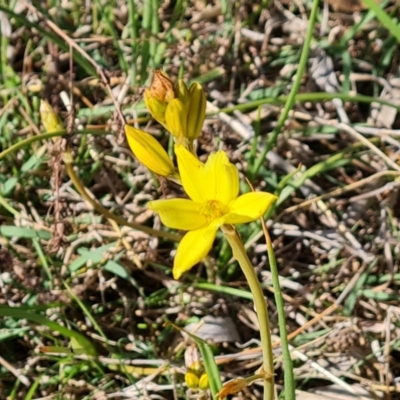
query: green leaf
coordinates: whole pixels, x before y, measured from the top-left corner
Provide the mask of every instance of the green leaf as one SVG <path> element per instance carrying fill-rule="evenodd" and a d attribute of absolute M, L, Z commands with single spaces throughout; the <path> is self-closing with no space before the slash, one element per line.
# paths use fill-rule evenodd
<path fill-rule="evenodd" d="M 103 269 L 116 275 L 124 279 L 130 280 L 129 279 L 129 275 L 124 267 L 112 260 L 111 260 L 104 264 Z"/>
<path fill-rule="evenodd" d="M 371 289 L 365 289 L 360 292 L 360 295 L 370 299 L 373 299 L 379 301 L 394 301 L 392 300 L 398 301 L 399 297 L 398 294 L 394 293 L 387 293 L 375 291 Z"/>
<path fill-rule="evenodd" d="M 40 230 L 41 229 L 36 230 L 32 228 L 12 226 L 6 226 L 2 225 L 0 228 L 0 236 L 10 237 L 25 238 L 37 238 L 45 240 L 49 240 L 52 236 L 50 231 Z"/>
<path fill-rule="evenodd" d="M 47 147 L 48 146 L 44 145 L 38 150 L 21 166 L 20 170 L 23 174 L 37 168 L 43 161 L 43 157 L 47 150 Z"/>
<path fill-rule="evenodd" d="M 48 327 L 50 330 L 58 332 L 71 340 L 73 339 L 83 348 L 85 348 L 87 355 L 96 356 L 97 352 L 93 345 L 86 337 L 79 333 L 63 326 L 40 315 L 29 311 L 25 309 L 14 308 L 12 307 L 0 305 L 0 316 L 13 318 L 20 319 L 25 319 L 36 323 L 40 325 Z"/>
<path fill-rule="evenodd" d="M 93 264 L 97 264 L 104 260 L 104 256 L 109 250 L 115 246 L 117 242 L 113 242 L 106 245 L 100 247 L 95 250 L 92 250 L 81 248 L 77 251 L 83 255 L 72 262 L 68 267 L 70 272 L 74 272 L 79 269 L 86 265 L 90 260 Z"/>
<path fill-rule="evenodd" d="M 352 313 L 356 301 L 362 293 L 365 297 L 369 297 L 365 295 L 366 290 L 362 291 L 361 289 L 365 284 L 368 278 L 371 271 L 375 266 L 379 258 L 376 258 L 366 269 L 357 280 L 352 290 L 348 295 L 344 306 L 343 313 L 348 316 Z"/>
<path fill-rule="evenodd" d="M 11 177 L 2 185 L 1 190 L 1 195 L 5 197 L 6 197 L 13 191 L 15 187 L 18 182 L 18 178 L 16 177 Z"/>

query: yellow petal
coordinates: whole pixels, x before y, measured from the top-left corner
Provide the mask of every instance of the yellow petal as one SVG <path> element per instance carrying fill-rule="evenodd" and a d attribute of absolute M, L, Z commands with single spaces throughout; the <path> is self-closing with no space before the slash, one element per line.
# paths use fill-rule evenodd
<path fill-rule="evenodd" d="M 206 256 L 210 250 L 213 244 L 216 235 L 217 227 L 211 225 L 198 230 L 190 231 L 184 236 L 178 246 L 176 255 L 174 260 L 173 273 L 174 279 L 178 279 Z"/>
<path fill-rule="evenodd" d="M 145 132 L 127 125 L 125 125 L 125 131 L 130 148 L 139 161 L 155 174 L 167 177 L 168 176 L 175 175 L 175 171 L 174 166 L 167 153 L 158 141 L 151 135 Z"/>
<path fill-rule="evenodd" d="M 224 222 L 227 224 L 238 224 L 247 223 L 256 220 L 262 216 L 273 203 L 277 200 L 277 196 L 264 192 L 251 192 L 240 196 L 231 204 L 229 213 L 224 218 Z"/>
<path fill-rule="evenodd" d="M 199 204 L 187 199 L 168 199 L 164 200 L 157 200 L 148 202 L 148 208 L 156 212 L 160 215 L 161 220 L 164 225 L 170 228 L 182 230 L 195 230 L 203 227 L 207 225 L 207 220 L 205 216 L 201 214 Z"/>
<path fill-rule="evenodd" d="M 64 128 L 60 119 L 54 111 L 53 107 L 45 100 L 40 100 L 40 115 L 41 121 L 45 129 L 48 133 L 59 131 L 64 131 Z"/>
<path fill-rule="evenodd" d="M 199 83 L 195 82 L 190 86 L 189 91 L 189 95 L 190 101 L 188 106 L 187 129 L 187 133 L 186 137 L 190 140 L 197 139 L 201 132 L 205 118 L 206 112 L 206 97 L 204 91 Z"/>
<path fill-rule="evenodd" d="M 179 138 L 185 135 L 186 131 L 186 127 L 187 109 L 184 105 L 181 100 L 177 99 L 172 99 L 168 104 L 165 111 L 165 123 L 168 129 L 175 137 Z"/>
<path fill-rule="evenodd" d="M 209 386 L 209 382 L 208 375 L 205 373 L 203 373 L 200 377 L 198 385 L 198 388 L 202 390 L 207 390 Z"/>
<path fill-rule="evenodd" d="M 150 90 L 146 89 L 144 93 L 144 101 L 145 103 L 147 108 L 155 120 L 164 125 L 165 125 L 165 115 L 167 104 L 166 102 L 161 101 L 158 99 L 152 96 Z"/>
<path fill-rule="evenodd" d="M 190 198 L 195 202 L 202 203 L 204 200 L 204 191 L 203 187 L 204 173 L 204 165 L 190 152 L 182 145 L 175 145 L 175 153 L 177 157 L 178 167 L 180 173 L 182 185 L 185 191 Z"/>
<path fill-rule="evenodd" d="M 190 371 L 188 371 L 187 373 L 186 371 L 184 378 L 188 388 L 198 388 L 199 386 L 199 378 L 194 372 Z"/>
<path fill-rule="evenodd" d="M 232 201 L 236 199 L 239 193 L 239 176 L 237 168 L 230 162 L 225 152 L 223 151 L 219 151 L 210 155 L 205 165 L 204 171 L 205 193 L 202 195 L 208 200 L 217 200 L 225 205 L 229 205 Z"/>

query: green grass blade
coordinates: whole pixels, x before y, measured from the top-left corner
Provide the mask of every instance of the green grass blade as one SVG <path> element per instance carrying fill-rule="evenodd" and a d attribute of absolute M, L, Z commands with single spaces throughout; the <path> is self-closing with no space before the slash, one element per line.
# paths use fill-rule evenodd
<path fill-rule="evenodd" d="M 132 81 L 131 81 L 134 86 L 137 84 L 137 60 L 139 48 L 138 39 L 138 34 L 139 26 L 138 21 L 139 17 L 137 11 L 137 7 L 135 4 L 134 0 L 129 0 L 128 2 L 129 14 L 128 27 L 130 34 L 131 43 L 131 47 L 133 58 L 131 65 Z"/>
<path fill-rule="evenodd" d="M 40 244 L 38 239 L 33 237 L 32 242 L 34 247 L 41 263 L 41 265 L 45 271 L 48 278 L 49 286 L 51 288 L 53 288 L 53 276 L 49 265 L 46 257 Z"/>
<path fill-rule="evenodd" d="M 25 309 L 16 308 L 0 305 L 0 316 L 5 317 L 9 317 L 17 319 L 25 319 L 36 323 L 40 325 L 48 327 L 50 330 L 58 332 L 71 340 L 76 340 L 86 351 L 87 355 L 97 356 L 97 351 L 93 345 L 86 337 L 79 333 L 63 326 L 40 315 L 29 311 Z"/>
<path fill-rule="evenodd" d="M 356 301 L 360 297 L 362 290 L 361 290 L 367 281 L 370 271 L 376 266 L 378 259 L 374 259 L 370 264 L 357 280 L 352 290 L 348 295 L 344 306 L 343 313 L 348 316 L 352 314 Z"/>
<path fill-rule="evenodd" d="M 64 286 L 66 287 L 68 292 L 70 296 L 79 306 L 92 324 L 102 338 L 104 339 L 105 343 L 109 342 L 106 336 L 100 326 L 92 315 L 89 310 L 84 304 L 78 297 L 66 282 L 64 282 Z M 79 344 L 82 344 L 79 342 L 78 340 Z"/>
<path fill-rule="evenodd" d="M 279 333 L 281 341 L 281 346 L 283 358 L 284 380 L 284 396 L 285 400 L 295 400 L 296 397 L 295 392 L 295 381 L 292 361 L 289 346 L 289 342 L 287 337 L 286 316 L 283 298 L 279 280 L 279 272 L 275 255 L 271 240 L 265 224 L 263 221 L 264 226 L 263 227 L 266 240 L 269 264 L 271 272 L 272 284 L 273 284 L 275 301 L 278 314 Z"/>
<path fill-rule="evenodd" d="M 32 23 L 21 14 L 16 14 L 11 10 L 1 5 L 0 6 L 0 11 L 2 11 L 6 14 L 13 18 L 26 27 L 37 30 L 39 32 L 45 37 L 59 46 L 64 52 L 69 53 L 70 49 L 68 45 L 60 38 L 56 35 L 50 32 L 43 28 L 40 24 Z M 74 57 L 76 61 L 88 74 L 93 76 L 97 75 L 96 69 L 86 60 L 83 56 L 76 52 L 74 52 Z"/>
<path fill-rule="evenodd" d="M 239 289 L 226 286 L 219 285 L 211 283 L 193 283 L 192 287 L 203 290 L 218 292 L 218 293 L 232 296 L 241 298 L 252 301 L 253 297 L 251 293 L 250 292 Z"/>
<path fill-rule="evenodd" d="M 377 3 L 373 0 L 362 0 L 367 6 L 370 10 L 374 12 L 377 19 L 381 22 L 384 27 L 388 29 L 391 34 L 400 42 L 400 27 L 396 20 L 392 18 L 381 8 L 382 6 L 381 4 Z"/>
<path fill-rule="evenodd" d="M 263 150 L 250 173 L 251 173 L 251 178 L 254 179 L 265 160 L 266 155 L 276 143 L 278 136 L 286 121 L 290 111 L 292 108 L 296 100 L 296 94 L 298 93 L 303 76 L 307 65 L 309 52 L 313 35 L 314 29 L 318 14 L 318 10 L 319 0 L 313 0 L 312 8 L 309 20 L 309 23 L 303 47 L 295 80 L 292 87 L 284 108 L 281 114 L 276 126 L 270 136 Z"/>
<path fill-rule="evenodd" d="M 95 250 L 90 250 L 85 248 L 81 248 L 79 252 L 83 255 L 75 260 L 68 266 L 69 272 L 74 272 L 78 270 L 84 266 L 89 262 L 93 265 L 95 265 L 105 260 L 105 256 L 108 251 L 116 246 L 118 242 L 112 242 L 105 245 L 101 246 Z"/>
<path fill-rule="evenodd" d="M 12 153 L 17 151 L 35 142 L 48 139 L 55 137 L 68 135 L 67 131 L 59 131 L 57 132 L 45 133 L 40 135 L 34 136 L 29 137 L 16 143 L 4 150 L 0 154 L 0 160 L 1 160 Z M 82 134 L 103 135 L 108 132 L 101 130 L 92 130 L 83 130 L 76 133 Z"/>

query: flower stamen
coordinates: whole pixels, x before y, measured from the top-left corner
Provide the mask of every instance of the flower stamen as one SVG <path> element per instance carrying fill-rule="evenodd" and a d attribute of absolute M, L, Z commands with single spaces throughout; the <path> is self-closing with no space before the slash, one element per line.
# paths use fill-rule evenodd
<path fill-rule="evenodd" d="M 205 216 L 207 219 L 208 223 L 210 223 L 217 220 L 223 216 L 228 213 L 229 209 L 226 205 L 217 200 L 209 200 L 202 204 L 200 209 L 201 214 Z"/>

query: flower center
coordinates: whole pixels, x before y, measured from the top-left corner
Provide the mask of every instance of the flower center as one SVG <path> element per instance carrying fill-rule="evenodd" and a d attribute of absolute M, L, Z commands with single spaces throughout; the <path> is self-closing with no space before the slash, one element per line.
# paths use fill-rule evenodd
<path fill-rule="evenodd" d="M 202 207 L 201 212 L 207 219 L 209 223 L 218 219 L 224 215 L 228 213 L 228 207 L 217 200 L 207 200 Z"/>

